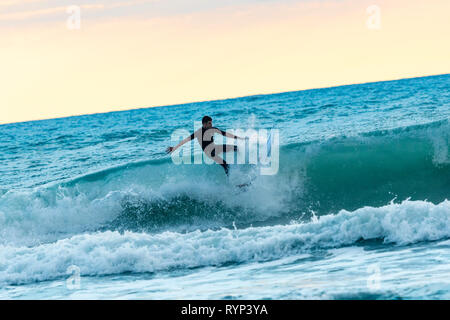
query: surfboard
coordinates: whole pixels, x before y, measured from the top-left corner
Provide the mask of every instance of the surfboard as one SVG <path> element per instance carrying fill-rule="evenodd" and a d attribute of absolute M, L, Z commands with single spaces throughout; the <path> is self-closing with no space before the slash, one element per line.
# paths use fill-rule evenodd
<path fill-rule="evenodd" d="M 270 158 L 271 154 L 272 144 L 272 131 L 269 131 L 269 133 L 267 141 L 267 158 Z"/>
<path fill-rule="evenodd" d="M 269 130 L 269 132 L 266 144 L 266 154 L 261 157 L 265 157 L 267 159 L 271 157 L 272 141 L 272 130 Z M 239 184 L 235 186 L 241 189 L 244 189 L 250 186 L 256 178 L 256 176 L 255 176 L 251 178 L 249 182 L 247 182 L 240 184 Z"/>

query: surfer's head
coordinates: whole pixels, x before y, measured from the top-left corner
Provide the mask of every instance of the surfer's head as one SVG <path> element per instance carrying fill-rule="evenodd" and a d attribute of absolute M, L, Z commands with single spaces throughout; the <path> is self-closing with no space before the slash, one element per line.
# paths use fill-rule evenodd
<path fill-rule="evenodd" d="M 212 126 L 212 118 L 208 116 L 204 116 L 202 119 L 202 124 L 204 128 L 211 128 Z"/>

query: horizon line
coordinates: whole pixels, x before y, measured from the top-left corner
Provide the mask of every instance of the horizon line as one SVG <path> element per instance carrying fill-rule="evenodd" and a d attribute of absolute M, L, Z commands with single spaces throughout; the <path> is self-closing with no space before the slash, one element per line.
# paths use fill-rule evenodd
<path fill-rule="evenodd" d="M 230 100 L 234 100 L 258 96 L 265 96 L 298 92 L 307 91 L 336 88 L 348 86 L 368 84 L 374 83 L 389 82 L 422 78 L 443 76 L 450 75 L 450 71 L 445 73 L 419 76 L 413 76 L 404 78 L 400 78 L 384 80 L 372 81 L 353 83 L 344 84 L 332 86 L 327 86 L 286 91 L 266 93 L 257 93 L 243 96 L 239 96 L 226 98 L 221 98 L 208 100 L 192 101 L 172 104 L 162 105 L 158 105 L 147 107 L 131 107 L 128 109 L 118 110 L 114 110 L 106 112 L 97 112 L 82 114 L 76 114 L 68 116 L 49 118 L 37 119 L 4 123 L 0 123 L 0 127 L 3 126 L 16 124 L 54 120 L 78 117 L 97 115 L 114 113 L 127 112 L 131 111 L 155 108 L 171 107 L 195 104 Z"/>

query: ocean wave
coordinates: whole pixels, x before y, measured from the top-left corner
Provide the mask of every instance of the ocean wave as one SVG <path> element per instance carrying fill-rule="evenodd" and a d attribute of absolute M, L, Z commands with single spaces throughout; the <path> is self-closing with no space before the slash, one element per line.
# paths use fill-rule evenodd
<path fill-rule="evenodd" d="M 416 156 L 431 157 L 434 165 L 444 165 L 450 163 L 450 159 L 448 150 L 450 143 L 450 118 L 438 121 L 416 125 L 361 133 L 349 135 L 336 136 L 326 139 L 295 143 L 280 146 L 280 154 L 294 150 L 300 150 L 305 152 L 305 156 L 300 155 L 301 159 L 312 158 L 312 154 L 316 154 L 324 148 L 334 147 L 333 151 L 337 153 L 342 152 L 347 152 L 349 148 L 353 148 L 355 160 L 360 154 L 358 147 L 373 148 L 374 152 L 381 151 L 388 151 L 391 149 L 405 149 L 410 150 L 417 148 Z M 156 159 L 133 162 L 118 166 L 105 169 L 80 176 L 66 181 L 61 185 L 71 185 L 85 181 L 102 180 L 109 175 L 121 171 L 132 170 L 139 167 L 173 163 L 169 156 Z M 416 142 L 426 144 L 427 149 L 421 150 L 420 146 L 414 146 L 410 144 Z M 409 143 L 402 148 L 401 143 Z M 386 146 L 380 149 L 380 145 Z"/>
<path fill-rule="evenodd" d="M 236 220 L 238 228 L 264 225 L 285 224 L 292 220 L 309 221 L 314 214 L 320 216 L 338 212 L 342 209 L 353 211 L 364 206 L 382 206 L 394 199 L 426 200 L 436 204 L 450 197 L 450 164 L 448 156 L 450 129 L 449 121 L 441 121 L 424 125 L 377 132 L 347 137 L 335 137 L 327 140 L 281 146 L 280 155 L 280 170 L 276 176 L 257 176 L 249 188 L 241 191 L 225 178 L 222 168 L 216 165 L 175 165 L 168 158 L 138 162 L 87 174 L 62 182 L 29 190 L 4 190 L 0 192 L 0 244 L 15 243 L 32 244 L 52 241 L 85 232 L 115 230 L 158 232 L 166 230 L 185 232 L 230 226 Z"/>
<path fill-rule="evenodd" d="M 352 212 L 344 210 L 335 215 L 323 216 L 312 222 L 241 229 L 227 229 L 199 231 L 184 234 L 172 232 L 166 232 L 155 234 L 109 231 L 77 235 L 73 237 L 33 247 L 0 246 L 0 284 L 17 284 L 56 279 L 67 276 L 70 265 L 79 268 L 81 276 L 105 275 L 110 274 L 160 272 L 181 268 L 190 268 L 256 261 L 265 261 L 311 250 L 334 248 L 354 244 L 361 240 L 383 239 L 385 243 L 405 245 L 426 241 L 444 240 L 450 237 L 450 202 L 446 200 L 436 205 L 425 201 L 405 201 L 380 207 L 364 207 Z"/>

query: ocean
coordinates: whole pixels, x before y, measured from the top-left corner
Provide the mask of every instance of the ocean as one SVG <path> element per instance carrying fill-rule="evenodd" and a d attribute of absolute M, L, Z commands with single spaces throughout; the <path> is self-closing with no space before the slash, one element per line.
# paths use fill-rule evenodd
<path fill-rule="evenodd" d="M 238 98 L 11 124 L 0 125 L 0 299 L 450 299 L 450 74 Z M 221 166 L 214 164 L 175 164 L 164 149 L 177 144 L 171 138 L 176 129 L 191 132 L 205 114 L 213 117 L 213 125 L 221 129 L 276 129 L 279 133 L 279 169 L 275 175 L 257 175 L 247 188 L 241 189 L 227 179 Z M 192 146 L 195 155 L 200 151 L 193 141 Z M 240 165 L 233 165 L 234 171 L 240 173 Z"/>

